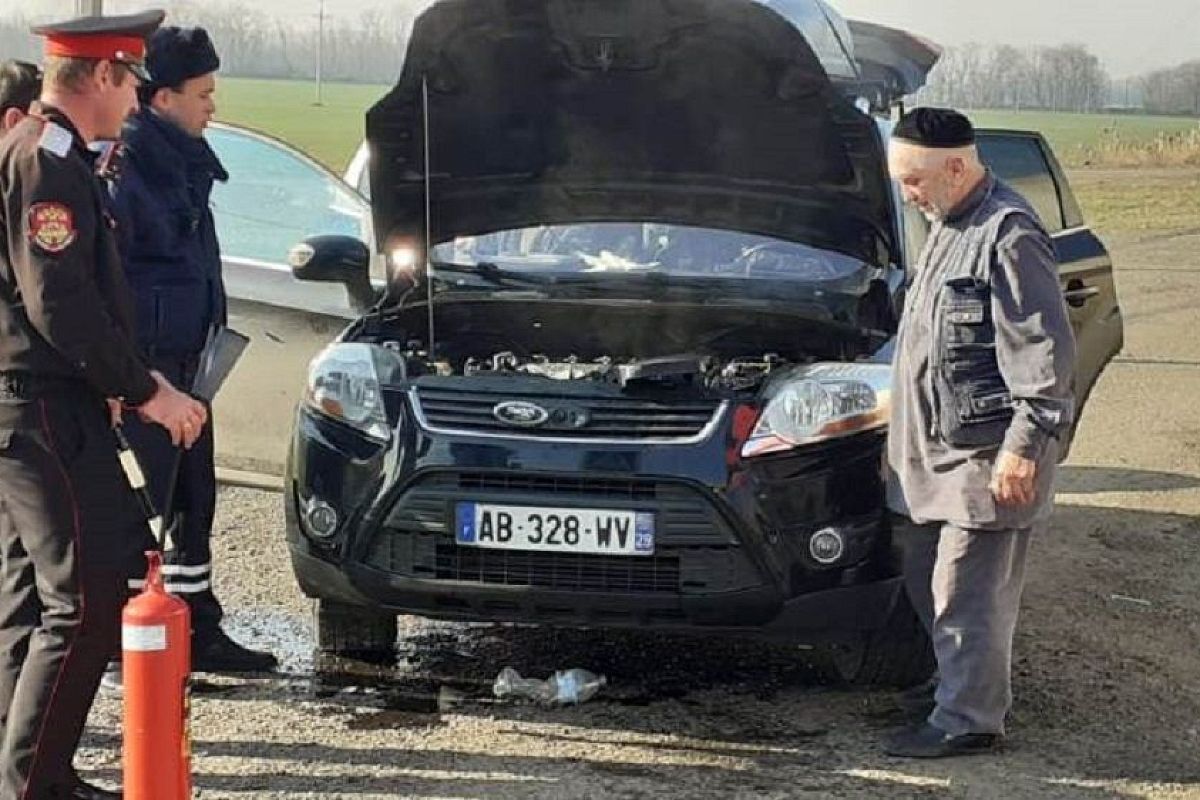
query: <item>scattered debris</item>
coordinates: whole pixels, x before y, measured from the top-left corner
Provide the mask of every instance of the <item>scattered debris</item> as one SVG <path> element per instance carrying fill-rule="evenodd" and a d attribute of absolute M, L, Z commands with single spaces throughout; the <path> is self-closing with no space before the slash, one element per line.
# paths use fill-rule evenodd
<path fill-rule="evenodd" d="M 1143 608 L 1152 608 L 1153 604 L 1151 601 L 1119 594 L 1112 594 L 1109 598 L 1111 601 L 1123 603 L 1130 605 L 1134 605 Z"/>
<path fill-rule="evenodd" d="M 498 674 L 492 692 L 499 699 L 512 698 L 523 698 L 547 705 L 575 705 L 592 699 L 607 682 L 605 677 L 580 669 L 557 671 L 548 679 L 523 678 L 514 668 L 506 667 Z"/>

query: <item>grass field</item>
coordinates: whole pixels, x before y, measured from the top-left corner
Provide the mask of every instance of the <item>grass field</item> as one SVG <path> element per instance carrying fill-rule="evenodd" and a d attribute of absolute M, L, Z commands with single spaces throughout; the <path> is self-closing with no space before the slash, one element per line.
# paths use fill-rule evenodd
<path fill-rule="evenodd" d="M 270 133 L 286 141 L 340 172 L 363 137 L 364 112 L 390 87 L 354 84 L 324 84 L 322 105 L 316 106 L 314 84 L 309 82 L 223 78 L 218 85 L 217 99 L 219 120 Z"/>
<path fill-rule="evenodd" d="M 223 78 L 218 90 L 219 119 L 276 135 L 340 172 L 363 137 L 363 114 L 389 88 L 381 85 L 325 84 L 322 106 L 314 106 L 315 92 L 312 82 L 278 81 Z M 1073 176 L 1072 184 L 1089 220 L 1104 231 L 1135 232 L 1196 225 L 1200 215 L 1200 175 L 1195 168 L 1166 171 L 1115 170 L 1102 174 Z M 1114 126 L 1123 141 L 1151 141 L 1160 134 L 1170 134 L 1200 128 L 1200 120 L 1173 117 L 1064 114 L 983 110 L 969 112 L 979 126 L 1043 131 L 1063 164 L 1076 169 L 1084 164 L 1089 148 L 1094 148 Z"/>
<path fill-rule="evenodd" d="M 362 137 L 364 112 L 389 88 L 384 86 L 349 84 L 326 84 L 323 91 L 323 105 L 315 106 L 315 86 L 309 82 L 223 78 L 218 91 L 219 118 L 225 121 L 265 131 L 285 139 L 335 169 L 343 167 Z M 1191 118 L 1123 115 L 1094 115 L 978 110 L 969 112 L 979 127 L 1013 128 L 1043 132 L 1062 161 L 1071 166 L 1082 164 L 1086 148 L 1095 146 L 1106 131 L 1116 129 L 1122 138 L 1131 141 L 1150 141 L 1162 133 L 1179 133 L 1200 127 L 1200 121 Z"/>
<path fill-rule="evenodd" d="M 1039 131 L 1045 135 L 1055 152 L 1064 163 L 1070 165 L 1081 165 L 1084 151 L 1097 145 L 1106 132 L 1115 130 L 1123 140 L 1135 142 L 1150 142 L 1161 134 L 1176 134 L 1200 128 L 1200 121 L 1193 118 L 1140 115 L 1103 115 L 985 110 L 968 111 L 976 126 Z"/>

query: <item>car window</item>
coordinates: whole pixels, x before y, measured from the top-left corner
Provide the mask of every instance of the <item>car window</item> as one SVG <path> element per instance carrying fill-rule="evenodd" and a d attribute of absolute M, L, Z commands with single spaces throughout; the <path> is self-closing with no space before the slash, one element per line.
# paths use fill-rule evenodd
<path fill-rule="evenodd" d="M 1054 233 L 1062 230 L 1064 226 L 1058 189 L 1040 146 L 1035 138 L 1019 135 L 989 134 L 979 137 L 978 145 L 982 159 L 999 178 L 1025 197 L 1038 214 L 1049 232 Z"/>
<path fill-rule="evenodd" d="M 371 196 L 370 189 L 370 152 L 365 140 L 359 146 L 350 161 L 343 175 L 344 181 L 351 186 L 364 198 L 369 201 Z"/>
<path fill-rule="evenodd" d="M 363 197 L 369 200 L 370 196 L 370 169 L 364 169 L 359 175 L 355 188 Z"/>
<path fill-rule="evenodd" d="M 223 126 L 212 128 L 206 136 L 231 177 L 227 183 L 217 184 L 213 191 L 212 204 L 223 256 L 283 264 L 290 248 L 305 237 L 318 234 L 340 234 L 364 238 L 368 225 L 366 203 L 331 173 L 285 145 L 250 133 Z"/>

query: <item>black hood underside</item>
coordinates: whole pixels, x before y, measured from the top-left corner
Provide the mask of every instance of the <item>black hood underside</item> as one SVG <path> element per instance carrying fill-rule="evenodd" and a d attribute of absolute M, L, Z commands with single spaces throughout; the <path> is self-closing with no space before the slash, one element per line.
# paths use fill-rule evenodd
<path fill-rule="evenodd" d="M 543 224 L 614 221 L 651 221 L 744 231 L 836 250 L 879 266 L 898 260 L 891 197 L 882 144 L 874 120 L 857 109 L 834 87 L 800 31 L 769 8 L 744 0 L 442 0 L 417 19 L 399 83 L 367 116 L 375 229 L 382 248 L 401 238 L 425 238 L 425 127 L 428 123 L 431 239 L 436 243 L 464 235 Z"/>

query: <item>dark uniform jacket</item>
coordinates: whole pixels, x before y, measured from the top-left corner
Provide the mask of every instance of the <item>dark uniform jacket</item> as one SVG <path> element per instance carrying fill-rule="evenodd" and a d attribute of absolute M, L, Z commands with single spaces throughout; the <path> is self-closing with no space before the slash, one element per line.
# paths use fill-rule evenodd
<path fill-rule="evenodd" d="M 31 382 L 51 380 L 83 380 L 104 397 L 120 397 L 133 406 L 145 403 L 157 388 L 134 343 L 132 310 L 114 233 L 115 221 L 107 205 L 103 186 L 94 173 L 94 157 L 70 121 L 56 109 L 46 108 L 43 116 L 26 118 L 0 141 L 0 298 L 0 372 L 7 381 L 30 375 Z"/>
<path fill-rule="evenodd" d="M 125 159 L 112 190 L 119 221 L 128 280 L 135 294 L 138 343 L 153 362 L 197 355 L 203 349 L 210 327 L 226 323 L 226 303 L 217 235 L 209 201 L 214 181 L 225 181 L 229 177 L 205 139 L 193 137 L 146 107 L 125 125 Z"/>

